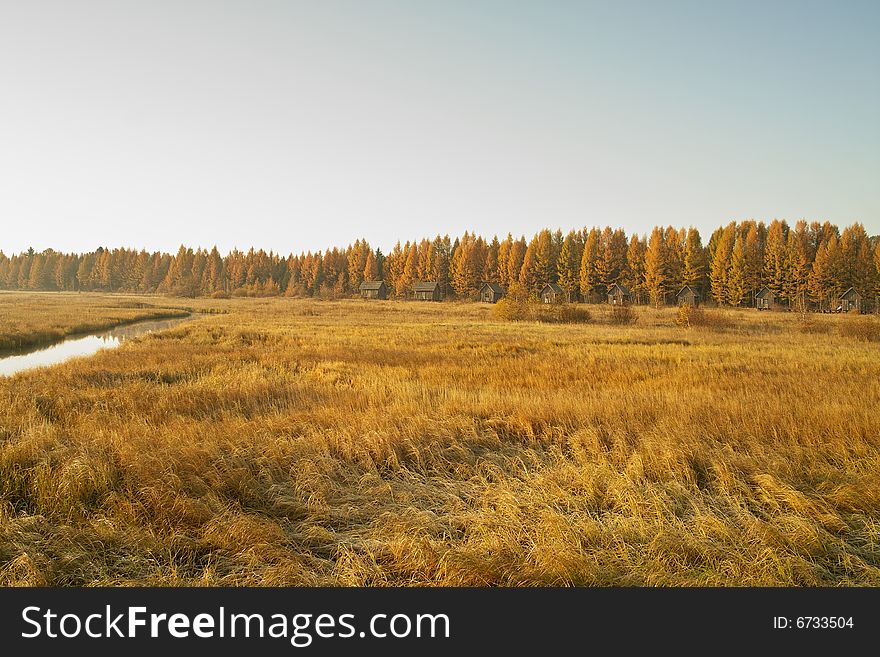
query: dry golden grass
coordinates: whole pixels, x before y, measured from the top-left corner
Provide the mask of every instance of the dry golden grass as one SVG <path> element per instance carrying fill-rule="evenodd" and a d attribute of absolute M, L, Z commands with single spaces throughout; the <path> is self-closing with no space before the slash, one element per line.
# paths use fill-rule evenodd
<path fill-rule="evenodd" d="M 64 293 L 32 293 L 0 292 L 0 352 L 56 341 L 70 335 L 93 332 L 144 319 L 155 319 L 185 315 L 185 310 L 170 308 L 167 302 L 163 304 L 158 298 L 136 297 L 132 296 Z M 179 301 L 171 303 L 178 306 Z"/>
<path fill-rule="evenodd" d="M 719 323 L 677 329 L 675 309 L 638 309 L 634 325 L 615 325 L 609 308 L 591 307 L 591 324 L 505 323 L 480 304 L 277 300 L 210 300 L 229 314 L 206 316 L 93 357 L 0 380 L 0 585 L 880 585 L 880 344 L 849 337 L 840 323 L 864 318 L 816 316 L 811 321 L 830 330 L 804 332 L 797 314 L 729 311 Z"/>

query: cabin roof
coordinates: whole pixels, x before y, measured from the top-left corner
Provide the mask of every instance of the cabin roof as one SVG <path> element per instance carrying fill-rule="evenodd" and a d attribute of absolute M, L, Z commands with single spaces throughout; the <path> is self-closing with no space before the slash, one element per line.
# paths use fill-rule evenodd
<path fill-rule="evenodd" d="M 862 296 L 853 288 L 855 287 L 850 287 L 841 295 L 840 299 L 846 299 L 860 297 Z"/>
<path fill-rule="evenodd" d="M 415 292 L 432 292 L 440 286 L 437 282 L 416 282 L 413 288 Z"/>
<path fill-rule="evenodd" d="M 548 283 L 542 288 L 541 292 L 542 294 L 549 289 L 551 291 L 560 294 L 564 291 L 555 283 Z"/>
<path fill-rule="evenodd" d="M 615 290 L 619 291 L 622 295 L 626 296 L 630 296 L 629 290 L 624 286 L 618 283 L 615 283 L 609 287 L 608 292 L 610 294 L 612 294 L 612 291 Z"/>
<path fill-rule="evenodd" d="M 679 297 L 689 291 L 692 294 L 696 296 L 700 296 L 700 292 L 696 289 L 689 285 L 685 285 L 677 294 L 676 296 Z"/>
<path fill-rule="evenodd" d="M 774 296 L 773 291 L 765 284 L 757 294 L 756 293 L 756 298 L 766 298 Z"/>
<path fill-rule="evenodd" d="M 480 289 L 481 293 L 487 287 L 492 291 L 497 294 L 503 294 L 503 288 L 499 284 L 492 282 L 484 282 Z"/>
<path fill-rule="evenodd" d="M 384 281 L 363 281 L 360 285 L 360 290 L 365 291 L 377 291 L 384 285 Z"/>

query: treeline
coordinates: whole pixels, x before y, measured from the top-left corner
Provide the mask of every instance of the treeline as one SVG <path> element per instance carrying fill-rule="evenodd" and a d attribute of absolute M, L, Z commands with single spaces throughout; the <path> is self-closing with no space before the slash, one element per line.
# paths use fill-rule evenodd
<path fill-rule="evenodd" d="M 863 225 L 856 223 L 842 230 L 830 223 L 798 221 L 793 227 L 778 219 L 769 224 L 753 221 L 733 222 L 714 231 L 705 245 L 696 228 L 655 227 L 649 236 L 627 235 L 622 229 L 588 228 L 567 233 L 543 229 L 528 241 L 524 237 L 487 240 L 469 232 L 453 241 L 447 236 L 397 244 L 387 255 L 360 239 L 346 248 L 284 256 L 263 250 L 233 251 L 224 256 L 218 251 L 181 247 L 175 255 L 118 248 L 79 254 L 32 250 L 9 257 L 0 252 L 0 289 L 164 293 L 182 296 L 274 296 L 336 298 L 357 295 L 361 281 L 385 280 L 393 297 L 407 298 L 415 281 L 439 281 L 445 295 L 472 299 L 483 282 L 495 282 L 507 287 L 515 283 L 535 294 L 547 283 L 557 283 L 571 300 L 600 301 L 614 282 L 625 285 L 638 303 L 666 303 L 686 283 L 700 288 L 704 295 L 731 307 L 750 304 L 755 293 L 768 284 L 779 302 L 808 302 L 827 308 L 850 286 L 866 296 L 880 295 L 880 238 L 868 236 Z"/>

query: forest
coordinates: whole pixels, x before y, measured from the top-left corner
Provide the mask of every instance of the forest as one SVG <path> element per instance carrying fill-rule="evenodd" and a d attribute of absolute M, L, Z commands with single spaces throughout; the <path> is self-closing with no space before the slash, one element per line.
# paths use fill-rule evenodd
<path fill-rule="evenodd" d="M 637 303 L 664 304 L 685 284 L 697 286 L 717 304 L 736 307 L 751 304 L 755 293 L 767 284 L 779 302 L 825 310 L 832 307 L 842 292 L 852 287 L 869 300 L 880 295 L 880 236 L 870 236 L 859 222 L 840 230 L 835 224 L 799 221 L 793 227 L 781 219 L 766 223 L 749 219 L 716 228 L 705 245 L 696 228 L 655 227 L 649 235 L 630 235 L 620 228 L 586 228 L 565 234 L 544 228 L 527 241 L 524 236 L 489 239 L 467 232 L 452 241 L 448 235 L 396 244 L 386 255 L 361 238 L 349 246 L 285 256 L 262 250 L 221 252 L 182 246 L 173 254 L 123 248 L 101 248 L 83 254 L 31 250 L 8 257 L 0 250 L 0 289 L 159 293 L 179 296 L 344 298 L 356 294 L 362 281 L 385 280 L 393 297 L 406 298 L 415 280 L 439 281 L 445 297 L 473 299 L 483 281 L 509 286 L 517 283 L 533 295 L 549 282 L 557 283 L 572 301 L 602 301 L 608 286 L 618 282 L 628 287 Z"/>

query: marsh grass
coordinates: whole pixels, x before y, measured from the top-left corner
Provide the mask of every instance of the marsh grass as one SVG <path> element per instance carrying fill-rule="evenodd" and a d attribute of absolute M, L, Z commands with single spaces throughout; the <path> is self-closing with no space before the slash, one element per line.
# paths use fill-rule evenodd
<path fill-rule="evenodd" d="M 792 313 L 727 313 L 737 329 L 683 331 L 676 326 L 676 309 L 635 309 L 637 323 L 612 326 L 598 309 L 596 323 L 502 322 L 483 304 L 233 299 L 198 301 L 224 311 L 85 359 L 0 380 L 0 584 L 5 585 L 806 585 L 880 585 L 880 354 L 880 345 L 847 334 L 846 317 L 816 317 L 834 331 L 804 334 Z M 9 312 L 33 302 L 27 294 Z"/>
<path fill-rule="evenodd" d="M 128 297 L 120 295 L 83 295 L 72 293 L 18 293 L 0 292 L 0 352 L 55 342 L 71 335 L 96 332 L 139 320 L 179 317 L 187 314 L 185 309 L 172 307 L 156 298 L 146 301 L 144 297 Z"/>
<path fill-rule="evenodd" d="M 867 341 L 880 342 L 880 318 L 869 316 L 849 316 L 845 321 L 841 321 L 839 325 L 839 331 L 841 336 L 852 338 L 863 341 Z"/>
<path fill-rule="evenodd" d="M 585 324 L 591 322 L 592 316 L 586 305 L 571 303 L 560 303 L 548 304 L 509 297 L 502 299 L 493 306 L 492 312 L 494 317 L 506 321 L 531 321 L 552 324 Z"/>
<path fill-rule="evenodd" d="M 610 316 L 610 323 L 616 325 L 628 325 L 635 324 L 638 320 L 638 313 L 631 306 L 625 305 L 615 305 L 611 307 Z"/>

